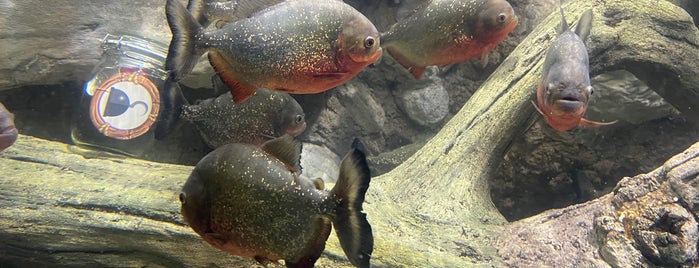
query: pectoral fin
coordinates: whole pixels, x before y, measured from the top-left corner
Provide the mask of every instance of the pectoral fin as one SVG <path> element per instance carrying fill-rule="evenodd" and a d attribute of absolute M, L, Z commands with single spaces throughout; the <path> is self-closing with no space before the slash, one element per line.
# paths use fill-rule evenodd
<path fill-rule="evenodd" d="M 591 121 L 584 118 L 582 118 L 579 124 L 579 125 L 589 127 L 596 127 L 610 125 L 614 124 L 618 122 L 618 120 L 616 120 L 609 122 L 601 122 Z"/>
<path fill-rule="evenodd" d="M 541 115 L 545 117 L 546 115 L 544 113 L 533 100 L 531 102 L 534 107 Z"/>
<path fill-rule="evenodd" d="M 480 62 L 481 68 L 485 68 L 486 67 L 488 63 L 488 58 L 489 52 L 487 52 L 480 57 Z"/>
<path fill-rule="evenodd" d="M 339 78 L 347 75 L 347 73 L 345 72 L 334 72 L 330 73 L 316 73 L 312 76 L 316 77 L 320 77 L 334 78 Z"/>

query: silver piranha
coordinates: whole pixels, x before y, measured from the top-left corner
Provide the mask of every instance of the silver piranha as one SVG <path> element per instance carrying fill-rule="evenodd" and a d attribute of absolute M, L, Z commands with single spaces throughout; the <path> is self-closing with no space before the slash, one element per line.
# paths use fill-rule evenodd
<path fill-rule="evenodd" d="M 574 32 L 570 30 L 564 16 L 562 7 L 559 7 L 562 19 L 558 38 L 552 44 L 547 51 L 543 67 L 543 76 L 537 88 L 537 103 L 532 102 L 537 110 L 551 127 L 558 131 L 568 131 L 579 125 L 588 126 L 599 126 L 612 124 L 617 121 L 605 123 L 590 121 L 583 118 L 590 97 L 593 92 L 589 75 L 589 62 L 587 50 L 583 41 L 590 32 L 592 20 L 592 11 L 588 10 L 583 13 Z"/>

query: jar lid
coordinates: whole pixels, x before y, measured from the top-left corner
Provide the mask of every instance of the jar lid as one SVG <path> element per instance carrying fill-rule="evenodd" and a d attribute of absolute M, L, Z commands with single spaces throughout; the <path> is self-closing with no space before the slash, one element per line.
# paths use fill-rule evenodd
<path fill-rule="evenodd" d="M 164 62 L 167 55 L 167 48 L 163 45 L 157 42 L 150 40 L 127 35 L 118 35 L 106 34 L 101 44 L 102 54 L 114 54 L 119 56 L 119 63 L 120 67 L 129 67 L 141 69 L 146 72 L 151 76 L 163 80 L 167 79 L 167 73 L 164 69 Z"/>

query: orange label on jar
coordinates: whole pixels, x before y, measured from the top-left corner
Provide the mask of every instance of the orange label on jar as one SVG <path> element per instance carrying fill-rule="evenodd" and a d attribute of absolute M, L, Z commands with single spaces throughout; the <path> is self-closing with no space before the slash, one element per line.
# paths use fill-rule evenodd
<path fill-rule="evenodd" d="M 102 134 L 109 137 L 122 140 L 129 140 L 140 136 L 146 133 L 157 119 L 160 107 L 159 93 L 156 85 L 149 79 L 145 73 L 137 71 L 127 71 L 123 70 L 119 73 L 114 75 L 100 84 L 91 99 L 90 106 L 90 117 L 93 124 Z"/>

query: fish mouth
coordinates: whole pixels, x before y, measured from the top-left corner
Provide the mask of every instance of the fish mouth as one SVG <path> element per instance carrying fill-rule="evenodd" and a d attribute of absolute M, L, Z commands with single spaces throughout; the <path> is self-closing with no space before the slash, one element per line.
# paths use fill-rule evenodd
<path fill-rule="evenodd" d="M 305 131 L 307 124 L 304 122 L 302 125 L 296 128 L 286 131 L 286 135 L 287 134 L 291 135 L 295 137 L 299 135 Z"/>
<path fill-rule="evenodd" d="M 17 135 L 18 133 L 17 129 L 12 125 L 2 128 L 0 128 L 0 135 Z"/>
<path fill-rule="evenodd" d="M 584 111 L 586 105 L 582 100 L 581 102 L 578 98 L 572 97 L 566 97 L 554 101 L 553 103 L 553 107 L 557 110 L 566 113 L 578 113 L 582 111 Z"/>
<path fill-rule="evenodd" d="M 383 52 L 381 47 L 379 47 L 374 53 L 374 54 L 369 57 L 364 61 L 367 62 L 370 64 L 376 62 L 381 56 Z"/>

